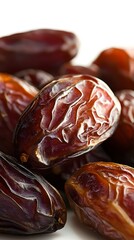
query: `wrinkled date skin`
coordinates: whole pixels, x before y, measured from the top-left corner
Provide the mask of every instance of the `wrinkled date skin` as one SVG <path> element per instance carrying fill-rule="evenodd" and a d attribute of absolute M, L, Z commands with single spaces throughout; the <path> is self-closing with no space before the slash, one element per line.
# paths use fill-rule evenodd
<path fill-rule="evenodd" d="M 47 181 L 39 176 L 34 174 L 23 167 L 15 163 L 14 159 L 0 152 L 0 232 L 16 234 L 22 234 L 26 235 L 28 234 L 45 233 L 49 233 L 54 232 L 64 227 L 66 220 L 66 210 L 65 205 L 60 195 L 57 190 L 50 185 Z"/>
<path fill-rule="evenodd" d="M 134 51 L 133 49 L 131 50 L 116 48 L 109 48 L 100 53 L 100 55 L 94 60 L 93 65 L 96 65 L 94 66 L 98 67 L 98 77 L 107 83 L 114 92 L 119 90 L 126 89 L 133 89 L 134 91 Z"/>
<path fill-rule="evenodd" d="M 34 86 L 38 89 L 40 90 L 47 84 L 51 82 L 54 78 L 52 75 L 42 70 L 32 69 L 27 69 L 20 71 L 14 74 L 18 77 L 18 78 L 23 79 L 28 82 Z"/>
<path fill-rule="evenodd" d="M 64 187 L 65 181 L 69 179 L 75 172 L 83 166 L 88 163 L 93 162 L 103 161 L 108 162 L 113 161 L 100 145 L 99 146 L 92 150 L 88 152 L 74 158 L 73 156 L 72 160 L 70 157 L 69 161 L 65 161 L 64 163 L 57 165 L 46 171 L 45 172 L 44 177 L 54 186 L 59 190 L 60 190 L 64 191 Z"/>
<path fill-rule="evenodd" d="M 3 72 L 14 73 L 18 71 L 30 68 L 41 69 L 51 73 L 56 71 L 64 63 L 69 61 L 77 54 L 78 50 L 78 40 L 74 33 L 64 31 L 47 29 L 38 29 L 30 31 L 19 33 L 3 37 L 0 38 L 0 71 Z"/>
<path fill-rule="evenodd" d="M 122 90 L 115 93 L 121 105 L 121 113 L 118 126 L 114 133 L 104 144 L 106 150 L 113 156 L 120 156 L 120 160 L 124 162 L 125 160 L 128 165 L 132 163 L 131 162 L 132 154 L 134 157 L 134 90 Z M 114 152 L 113 150 L 114 148 Z"/>
<path fill-rule="evenodd" d="M 88 163 L 93 162 L 103 161 L 110 162 L 111 160 L 111 158 L 106 153 L 103 148 L 99 145 L 99 146 L 92 150 L 79 156 L 74 157 L 71 159 L 70 157 L 69 161 L 67 161 L 64 163 L 60 165 L 55 166 L 51 169 L 50 180 L 51 180 L 53 173 L 56 176 L 60 176 L 63 180 L 67 180 L 74 172 L 84 165 Z"/>
<path fill-rule="evenodd" d="M 7 74 L 4 74 L 0 73 L 0 150 L 5 152 L 6 153 L 10 154 L 13 152 L 12 137 L 14 129 L 19 118 L 21 114 L 38 92 L 38 90 L 31 85 L 26 82 Z"/>
<path fill-rule="evenodd" d="M 90 163 L 84 166 L 80 169 L 66 182 L 65 189 L 68 199 L 72 208 L 75 212 L 80 221 L 92 228 L 98 231 L 109 239 L 120 240 L 134 240 L 134 213 L 133 209 L 134 201 L 134 169 L 125 165 L 118 164 L 114 163 L 99 162 L 97 163 Z"/>
<path fill-rule="evenodd" d="M 14 143 L 16 154 L 21 161 L 24 162 L 33 168 L 48 168 L 71 158 L 89 151 L 109 137 L 113 132 L 117 124 L 120 113 L 120 106 L 119 102 L 113 93 L 103 81 L 89 75 L 78 75 L 74 76 L 68 76 L 54 81 L 42 89 L 22 115 L 18 123 L 14 136 Z"/>

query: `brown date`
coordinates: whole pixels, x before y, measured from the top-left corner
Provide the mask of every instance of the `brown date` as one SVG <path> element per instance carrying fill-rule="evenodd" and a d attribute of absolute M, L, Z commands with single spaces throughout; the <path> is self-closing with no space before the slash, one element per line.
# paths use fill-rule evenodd
<path fill-rule="evenodd" d="M 52 81 L 54 77 L 50 74 L 42 70 L 34 69 L 26 69 L 21 71 L 20 71 L 14 74 L 18 77 L 18 78 L 23 79 L 31 84 L 36 87 L 36 88 L 40 90 L 42 88 L 47 84 Z"/>
<path fill-rule="evenodd" d="M 65 205 L 62 198 L 56 189 L 49 184 L 46 180 L 39 176 L 34 174 L 20 165 L 16 164 L 14 159 L 0 152 L 0 232 L 16 234 L 24 234 L 49 233 L 54 232 L 64 227 L 66 220 L 66 210 Z"/>
<path fill-rule="evenodd" d="M 77 54 L 78 50 L 78 40 L 74 33 L 64 31 L 48 29 L 38 29 L 34 30 L 15 34 L 3 37 L 0 38 L 0 71 L 3 72 L 14 73 L 18 71 L 30 68 L 46 70 L 48 72 L 54 72 L 65 63 L 69 61 Z"/>
<path fill-rule="evenodd" d="M 41 168 L 45 169 L 53 166 L 58 163 L 62 163 L 68 160 L 92 149 L 111 136 L 117 124 L 120 113 L 120 105 L 118 100 L 108 86 L 102 81 L 90 75 L 76 75 L 70 76 L 70 75 L 52 82 L 43 88 L 24 112 L 19 121 L 14 136 L 14 149 L 15 147 L 17 157 L 28 166 L 36 169 Z"/>
<path fill-rule="evenodd" d="M 0 150 L 5 152 L 6 153 L 10 154 L 13 152 L 12 137 L 14 129 L 18 120 L 20 116 L 23 111 L 31 101 L 38 92 L 38 90 L 26 82 L 19 79 L 13 76 L 6 74 L 0 73 Z"/>
<path fill-rule="evenodd" d="M 133 209 L 134 201 L 134 169 L 125 165 L 114 163 L 99 162 L 97 163 L 90 163 L 84 166 L 80 169 L 66 182 L 65 186 L 65 190 L 70 204 L 76 215 L 80 221 L 99 232 L 101 234 L 107 237 L 107 239 L 122 240 L 134 240 L 134 213 Z"/>
<path fill-rule="evenodd" d="M 71 159 L 70 157 L 69 161 L 64 161 L 66 162 L 60 165 L 55 166 L 51 169 L 50 180 L 51 180 L 53 173 L 56 176 L 60 176 L 63 180 L 67 180 L 74 172 L 84 165 L 88 163 L 93 162 L 103 161 L 110 162 L 112 159 L 109 157 L 101 146 L 100 144 L 99 146 L 94 149 L 79 156 L 74 157 Z"/>
<path fill-rule="evenodd" d="M 94 60 L 92 65 L 96 65 L 94 66 L 98 67 L 98 77 L 106 82 L 114 92 L 119 90 L 126 89 L 133 89 L 134 91 L 134 51 L 133 49 L 131 50 L 116 48 L 109 48 L 100 53 L 98 57 Z"/>
<path fill-rule="evenodd" d="M 62 190 L 64 193 L 64 187 L 65 181 L 71 177 L 74 173 L 84 165 L 88 163 L 93 162 L 103 161 L 108 162 L 113 161 L 100 145 L 99 146 L 92 150 L 79 156 L 74 157 L 69 159 L 69 161 L 66 161 L 61 164 L 55 166 L 50 169 L 47 170 L 49 171 L 45 171 L 45 174 L 43 174 L 45 178 L 46 179 L 55 187 L 59 190 Z"/>
<path fill-rule="evenodd" d="M 59 69 L 59 73 L 57 74 L 61 75 L 74 74 L 74 75 L 79 74 L 87 74 L 92 75 L 96 77 L 98 76 L 98 67 L 97 67 L 94 65 L 92 65 L 88 67 L 79 65 L 65 64 L 60 68 L 62 69 Z"/>
<path fill-rule="evenodd" d="M 120 102 L 121 106 L 121 113 L 118 126 L 114 133 L 109 139 L 105 141 L 104 146 L 106 151 L 114 158 L 116 157 L 116 158 L 120 159 L 121 163 L 125 161 L 128 165 L 132 164 L 134 167 L 134 162 L 131 160 L 134 159 L 134 90 L 121 90 L 115 93 L 117 97 Z"/>

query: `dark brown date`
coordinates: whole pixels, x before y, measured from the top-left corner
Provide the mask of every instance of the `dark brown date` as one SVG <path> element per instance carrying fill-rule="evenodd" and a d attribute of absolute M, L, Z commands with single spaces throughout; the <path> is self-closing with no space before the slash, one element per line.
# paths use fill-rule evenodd
<path fill-rule="evenodd" d="M 91 163 L 84 166 L 80 169 L 66 182 L 65 186 L 65 190 L 69 201 L 72 208 L 80 221 L 99 232 L 101 234 L 107 237 L 107 239 L 122 240 L 134 240 L 134 213 L 133 209 L 134 201 L 134 169 L 125 165 L 118 164 L 114 163 L 98 162 L 99 163 Z"/>
<path fill-rule="evenodd" d="M 23 167 L 14 162 L 18 161 L 0 152 L 0 232 L 16 234 L 26 234 L 45 233 L 49 233 L 54 232 L 64 227 L 66 220 L 66 210 L 65 205 L 60 195 L 57 190 L 50 185 L 46 180 L 39 176 L 34 174 Z"/>
<path fill-rule="evenodd" d="M 119 90 L 126 89 L 133 89 L 134 91 L 134 51 L 133 49 L 131 50 L 116 48 L 109 48 L 100 53 L 100 55 L 94 60 L 93 65 L 94 65 L 99 68 L 98 73 L 98 77 L 106 82 L 114 92 Z"/>
<path fill-rule="evenodd" d="M 14 137 L 14 143 L 16 154 L 21 161 L 26 163 L 30 167 L 37 169 L 38 168 L 49 168 L 56 164 L 77 156 L 92 149 L 109 137 L 113 132 L 117 124 L 120 113 L 120 105 L 118 100 L 108 86 L 102 81 L 89 75 L 77 75 L 75 76 L 68 76 L 54 81 L 42 89 L 22 115 L 17 125 Z"/>
<path fill-rule="evenodd" d="M 5 152 L 6 153 L 10 154 L 13 152 L 12 139 L 13 132 L 17 122 L 20 116 L 23 111 L 31 101 L 38 92 L 38 90 L 26 82 L 7 74 L 4 74 L 0 73 L 0 150 Z"/>
<path fill-rule="evenodd" d="M 16 76 L 21 79 L 23 79 L 31 84 L 40 90 L 41 89 L 47 84 L 51 82 L 54 78 L 52 75 L 42 70 L 32 69 L 27 69 L 25 70 L 20 71 L 16 73 L 15 72 L 15 76 Z"/>
<path fill-rule="evenodd" d="M 134 157 L 134 90 L 122 90 L 115 93 L 121 105 L 121 113 L 118 126 L 114 133 L 104 144 L 104 146 L 106 150 L 112 157 L 120 159 L 120 161 L 127 163 L 128 165 L 131 164 L 134 166 L 134 162 L 132 163 L 131 160 L 133 155 Z"/>
<path fill-rule="evenodd" d="M 36 69 L 40 69 L 44 70 L 48 72 L 55 72 L 63 64 L 69 61 L 77 54 L 78 50 L 78 40 L 74 33 L 64 31 L 47 29 L 38 29 L 30 31 L 19 33 L 3 37 L 0 38 L 0 71 L 3 72 L 14 73 L 18 71 L 30 68 Z"/>
<path fill-rule="evenodd" d="M 61 164 L 55 166 L 42 173 L 49 182 L 55 187 L 59 190 L 64 192 L 64 187 L 65 181 L 71 177 L 74 173 L 84 165 L 88 163 L 93 162 L 103 161 L 108 162 L 113 161 L 100 145 L 98 147 L 88 152 L 76 157 L 71 158 L 67 161 L 66 161 Z"/>
<path fill-rule="evenodd" d="M 55 166 L 51 169 L 50 180 L 52 179 L 52 175 L 59 176 L 64 180 L 66 180 L 76 171 L 81 167 L 86 164 L 92 162 L 96 162 L 103 161 L 110 162 L 111 160 L 111 158 L 106 153 L 103 148 L 99 145 L 98 147 L 94 149 L 79 156 L 74 157 L 71 159 L 70 157 L 69 161 L 66 161 L 66 162 L 59 165 Z"/>

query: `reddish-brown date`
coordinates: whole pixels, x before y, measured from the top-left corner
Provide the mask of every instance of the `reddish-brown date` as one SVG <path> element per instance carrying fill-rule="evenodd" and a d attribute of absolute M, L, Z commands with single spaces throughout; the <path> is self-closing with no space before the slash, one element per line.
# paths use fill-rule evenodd
<path fill-rule="evenodd" d="M 34 174 L 26 169 L 20 165 L 16 164 L 16 160 L 0 152 L 0 232 L 16 234 L 24 234 L 49 233 L 54 232 L 64 227 L 66 220 L 66 210 L 65 205 L 62 198 L 56 189 L 49 184 L 46 180 L 39 176 Z"/>
<path fill-rule="evenodd" d="M 121 90 L 115 93 L 121 105 L 121 113 L 118 126 L 114 133 L 109 139 L 105 141 L 104 146 L 107 152 L 108 151 L 114 158 L 118 156 L 118 159 L 123 162 L 125 161 L 128 165 L 132 163 L 134 167 L 134 162 L 132 161 L 134 154 L 134 90 Z"/>
<path fill-rule="evenodd" d="M 0 71 L 3 72 L 14 73 L 18 71 L 30 68 L 46 70 L 48 72 L 54 72 L 65 63 L 69 61 L 77 54 L 78 50 L 78 40 L 75 34 L 70 32 L 57 30 L 47 29 L 39 29 L 15 34 L 3 37 L 0 38 Z"/>
<path fill-rule="evenodd" d="M 62 190 L 64 193 L 64 187 L 65 181 L 71 177 L 74 173 L 84 165 L 88 163 L 93 162 L 103 161 L 108 162 L 113 161 L 100 145 L 99 146 L 92 150 L 88 152 L 74 158 L 74 156 L 71 160 L 71 158 L 67 161 L 66 161 L 61 164 L 55 166 L 48 170 L 44 172 L 44 170 L 42 173 L 47 180 L 54 186 L 59 190 Z"/>
<path fill-rule="evenodd" d="M 125 165 L 118 164 L 114 163 L 99 162 L 97 163 L 90 163 L 86 165 L 81 168 L 67 181 L 65 185 L 65 189 L 70 205 L 74 211 L 80 221 L 99 232 L 101 234 L 107 237 L 107 239 L 122 240 L 134 240 L 134 213 L 133 209 L 134 201 L 134 169 Z"/>
<path fill-rule="evenodd" d="M 31 84 L 40 90 L 42 88 L 47 84 L 53 80 L 55 78 L 52 75 L 42 70 L 34 69 L 26 69 L 21 71 L 20 71 L 14 74 L 18 77 L 18 78 L 23 79 Z"/>
<path fill-rule="evenodd" d="M 103 148 L 100 145 L 94 149 L 79 156 L 74 157 L 71 159 L 70 157 L 69 161 L 67 161 L 64 163 L 60 165 L 54 166 L 51 170 L 50 178 L 52 178 L 53 173 L 56 176 L 60 176 L 63 180 L 67 180 L 74 172 L 84 165 L 88 163 L 93 162 L 103 161 L 110 162 L 111 160 L 111 158 L 106 153 Z"/>
<path fill-rule="evenodd" d="M 94 65 L 92 65 L 88 67 L 79 65 L 65 64 L 64 64 L 59 71 L 59 75 L 63 75 L 72 74 L 76 75 L 77 74 L 87 74 L 92 75 L 96 77 L 98 76 L 98 67 L 97 67 Z"/>
<path fill-rule="evenodd" d="M 13 132 L 17 122 L 20 116 L 23 111 L 35 96 L 38 92 L 38 90 L 26 82 L 7 74 L 0 73 L 0 150 L 5 152 L 6 153 L 10 154 L 13 152 L 12 139 Z"/>
<path fill-rule="evenodd" d="M 30 167 L 37 169 L 38 168 L 43 168 L 45 169 L 57 164 L 88 151 L 92 149 L 109 137 L 111 136 L 117 124 L 120 113 L 120 105 L 118 100 L 108 86 L 102 81 L 89 75 L 76 75 L 70 76 L 70 75 L 54 81 L 42 89 L 22 115 L 18 123 L 14 136 L 14 148 L 19 159 Z"/>
<path fill-rule="evenodd" d="M 94 60 L 92 65 L 96 65 L 94 66 L 98 67 L 98 77 L 106 82 L 114 92 L 119 90 L 126 89 L 133 89 L 134 91 L 134 49 L 130 50 L 118 48 L 110 48 L 101 52 L 98 57 Z"/>

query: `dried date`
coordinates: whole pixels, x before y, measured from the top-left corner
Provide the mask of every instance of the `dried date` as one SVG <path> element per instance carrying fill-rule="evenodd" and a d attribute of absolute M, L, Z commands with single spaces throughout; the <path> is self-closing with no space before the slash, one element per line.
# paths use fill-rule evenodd
<path fill-rule="evenodd" d="M 134 193 L 134 169 L 125 165 L 114 163 L 99 162 L 97 163 L 91 163 L 84 166 L 80 169 L 66 182 L 65 189 L 68 199 L 72 208 L 80 221 L 97 231 L 109 239 L 120 240 L 134 240 L 134 213 L 133 209 L 134 199 L 133 197 Z"/>
<path fill-rule="evenodd" d="M 94 77 L 87 75 L 77 75 L 75 76 L 68 76 L 54 81 L 42 89 L 22 115 L 18 123 L 14 136 L 14 149 L 15 147 L 17 157 L 28 166 L 34 168 L 43 168 L 45 169 L 57 164 L 88 151 L 92 149 L 109 137 L 113 132 L 117 124 L 120 113 L 120 105 L 118 100 L 108 86 L 102 81 Z"/>
<path fill-rule="evenodd" d="M 124 49 L 118 48 L 109 48 L 100 53 L 98 57 L 94 60 L 92 65 L 98 67 L 98 77 L 106 82 L 114 92 L 119 90 L 126 89 L 133 89 L 134 91 L 134 58 L 133 49 L 131 50 Z"/>
<path fill-rule="evenodd" d="M 92 65 L 88 67 L 79 65 L 65 64 L 64 64 L 59 71 L 58 75 L 59 74 L 60 75 L 75 74 L 73 75 L 80 74 L 87 74 L 92 75 L 96 77 L 98 76 L 98 67 L 97 67 L 94 65 Z"/>
<path fill-rule="evenodd" d="M 57 30 L 47 29 L 38 29 L 36 30 L 28 31 L 26 32 L 18 33 L 0 38 L 0 71 L 3 72 L 14 73 L 22 70 L 31 68 L 36 69 L 41 69 L 51 73 L 56 71 L 65 63 L 69 61 L 77 54 L 78 50 L 78 40 L 75 34 L 70 32 Z"/>
<path fill-rule="evenodd" d="M 13 76 L 6 74 L 0 73 L 0 150 L 6 152 L 4 153 L 12 154 L 13 152 L 12 137 L 14 129 L 19 118 L 23 111 L 35 96 L 38 92 L 38 90 L 31 85 L 26 82 L 19 79 Z"/>
<path fill-rule="evenodd" d="M 66 210 L 65 205 L 62 198 L 56 189 L 49 184 L 46 180 L 39 176 L 34 174 L 23 167 L 17 164 L 16 165 L 16 160 L 0 152 L 0 232 L 16 234 L 21 234 L 28 235 L 26 234 L 45 233 L 49 233 L 54 232 L 64 227 L 66 220 Z"/>
<path fill-rule="evenodd" d="M 18 78 L 23 79 L 31 84 L 36 87 L 36 88 L 40 90 L 42 88 L 47 84 L 51 82 L 52 81 L 54 77 L 50 74 L 42 70 L 34 69 L 27 69 L 20 71 L 14 74 L 18 77 Z"/>
<path fill-rule="evenodd" d="M 129 90 L 125 89 L 127 90 L 121 90 L 115 93 L 121 105 L 121 113 L 118 126 L 117 127 L 113 135 L 108 139 L 103 144 L 106 151 L 115 159 L 115 158 L 119 161 L 123 163 L 127 163 L 129 166 L 130 164 L 134 166 L 134 161 L 132 160 L 134 155 L 134 90 Z"/>

